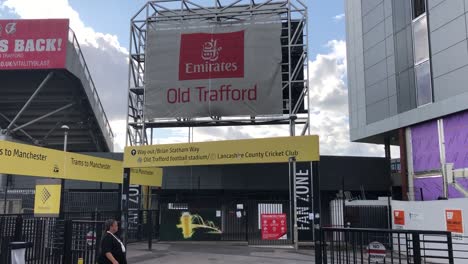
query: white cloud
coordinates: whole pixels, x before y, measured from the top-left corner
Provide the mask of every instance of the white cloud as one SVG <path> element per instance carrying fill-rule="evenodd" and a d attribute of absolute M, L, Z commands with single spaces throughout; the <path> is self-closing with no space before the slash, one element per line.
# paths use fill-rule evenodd
<path fill-rule="evenodd" d="M 345 18 L 345 14 L 343 13 L 341 14 L 339 14 L 333 17 L 333 20 L 336 22 L 338 22 L 344 19 Z"/>
<path fill-rule="evenodd" d="M 82 49 L 83 53 L 107 115 L 110 120 L 111 127 L 116 135 L 115 142 L 115 151 L 120 150 L 125 143 L 125 124 L 124 126 L 126 116 L 127 80 L 128 65 L 127 63 L 128 53 L 127 49 L 121 46 L 116 35 L 97 32 L 91 27 L 87 26 L 80 17 L 79 13 L 72 8 L 67 0 L 5 0 L 0 6 L 4 13 L 13 14 L 25 19 L 46 18 L 66 18 L 70 19 L 70 27 L 75 33 Z"/>
<path fill-rule="evenodd" d="M 357 143 L 350 142 L 349 137 L 348 89 L 345 82 L 347 73 L 346 52 L 346 42 L 342 40 L 332 40 L 326 44 L 330 51 L 326 54 L 318 54 L 314 60 L 310 62 L 310 75 L 309 79 L 310 87 L 311 125 L 311 132 L 320 136 L 321 150 L 321 154 L 336 155 L 369 156 L 384 156 L 384 147 L 380 145 Z M 392 156 L 398 157 L 398 148 L 392 148 Z"/>
<path fill-rule="evenodd" d="M 378 156 L 384 156 L 384 149 L 383 145 L 356 143 L 351 143 L 349 139 L 348 94 L 346 83 L 347 66 L 346 61 L 346 43 L 342 40 L 331 40 L 326 45 L 329 51 L 325 54 L 318 54 L 314 60 L 309 62 L 311 121 L 311 133 L 320 135 L 320 152 L 324 155 Z M 259 138 L 283 136 L 289 136 L 289 126 L 241 126 L 239 127 L 212 127 L 196 128 L 194 134 L 194 141 L 207 141 L 233 139 Z M 165 143 L 188 142 L 188 129 L 173 129 L 164 133 L 164 137 L 155 140 L 159 143 Z M 392 156 L 398 157 L 398 149 L 392 148 Z M 296 129 L 296 135 L 303 128 L 299 125 Z"/>

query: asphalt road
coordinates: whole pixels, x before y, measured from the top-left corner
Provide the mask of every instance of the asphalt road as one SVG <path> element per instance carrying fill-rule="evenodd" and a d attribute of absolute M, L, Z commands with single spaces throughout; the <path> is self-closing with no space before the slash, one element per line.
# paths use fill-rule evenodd
<path fill-rule="evenodd" d="M 148 264 L 153 263 L 176 264 L 218 264 L 216 263 L 231 264 L 270 263 L 286 263 L 290 264 L 301 263 L 314 263 L 313 249 L 300 249 L 298 252 L 291 248 L 275 248 L 253 247 L 225 242 L 175 242 L 173 243 L 154 243 L 152 252 L 147 250 L 147 244 L 142 243 L 138 244 L 130 244 L 128 247 L 128 255 L 127 259 L 129 264 Z"/>

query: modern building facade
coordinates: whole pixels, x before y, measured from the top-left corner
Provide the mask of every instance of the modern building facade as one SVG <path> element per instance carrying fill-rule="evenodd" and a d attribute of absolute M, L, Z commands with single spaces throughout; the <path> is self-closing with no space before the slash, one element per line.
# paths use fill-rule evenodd
<path fill-rule="evenodd" d="M 403 195 L 411 199 L 422 200 L 468 196 L 468 84 L 468 1 L 460 0 L 345 0 L 346 18 L 350 128 L 350 136 L 352 141 L 400 146 Z"/>

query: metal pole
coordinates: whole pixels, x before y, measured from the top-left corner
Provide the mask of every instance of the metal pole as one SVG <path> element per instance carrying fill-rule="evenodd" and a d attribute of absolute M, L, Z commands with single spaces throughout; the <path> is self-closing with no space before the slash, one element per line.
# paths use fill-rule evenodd
<path fill-rule="evenodd" d="M 25 104 L 22 108 L 13 119 L 10 123 L 6 129 L 8 132 L 11 128 L 26 109 L 39 92 L 53 76 L 53 72 L 49 72 L 49 73 L 41 83 L 38 87 Z"/>
<path fill-rule="evenodd" d="M 322 263 L 322 252 L 321 247 L 327 245 L 323 244 L 322 246 L 322 242 L 324 242 L 324 239 L 321 240 L 321 211 L 320 188 L 319 164 L 317 160 L 312 163 L 312 174 L 313 194 L 312 192 L 313 197 L 314 229 L 314 234 L 315 256 L 315 263 Z"/>
<path fill-rule="evenodd" d="M 64 204 L 65 200 L 65 180 L 63 177 L 61 180 L 61 188 L 60 207 L 60 213 L 59 211 L 60 217 L 61 219 L 65 219 L 65 211 L 64 213 L 65 208 Z M 68 132 L 69 128 L 70 129 L 67 125 L 64 125 L 60 128 L 64 129 L 64 142 L 63 151 L 66 152 L 67 152 Z M 66 170 L 65 168 L 64 166 L 64 170 Z M 65 166 L 65 161 L 64 164 Z"/>
<path fill-rule="evenodd" d="M 443 182 L 443 196 L 444 198 L 448 198 L 448 180 L 446 164 L 445 145 L 445 139 L 444 132 L 443 119 L 439 119 L 438 121 L 437 119 L 438 129 L 439 148 L 440 156 L 440 162 L 442 174 Z"/>
<path fill-rule="evenodd" d="M 124 244 L 127 245 L 128 239 L 128 200 L 130 184 L 130 168 L 124 168 L 123 177 L 122 189 L 121 206 L 121 212 L 122 210 L 121 219 L 121 233 L 122 239 Z"/>
<path fill-rule="evenodd" d="M 7 205 L 7 201 L 8 187 L 9 182 L 8 179 L 8 175 L 6 175 L 2 176 L 6 178 L 5 186 L 4 195 L 4 212 L 2 213 L 6 214 Z"/>
<path fill-rule="evenodd" d="M 296 206 L 297 208 L 296 193 L 296 182 L 295 184 L 296 178 L 296 158 L 294 157 L 289 157 L 289 169 L 290 167 L 289 175 L 289 179 L 290 185 L 289 183 L 290 201 L 290 226 L 292 230 L 291 235 L 292 233 L 292 239 L 294 246 L 294 247 L 297 251 L 298 246 L 298 242 L 297 235 L 298 237 L 297 222 L 296 217 L 297 211 Z"/>
<path fill-rule="evenodd" d="M 293 209 L 294 229 L 294 246 L 297 251 L 298 249 L 298 234 L 297 215 L 297 204 L 296 185 L 296 158 L 294 157 L 292 157 L 293 177 L 293 198 L 294 196 L 293 203 Z"/>
<path fill-rule="evenodd" d="M 64 133 L 64 152 L 67 152 L 67 146 L 68 136 L 68 132 L 67 129 Z"/>
<path fill-rule="evenodd" d="M 14 132 L 23 128 L 29 125 L 41 120 L 50 116 L 66 109 L 74 105 L 74 103 L 70 103 L 58 109 L 46 114 L 31 121 L 27 122 L 27 123 L 17 127 L 14 129 L 10 131 L 13 132 Z"/>

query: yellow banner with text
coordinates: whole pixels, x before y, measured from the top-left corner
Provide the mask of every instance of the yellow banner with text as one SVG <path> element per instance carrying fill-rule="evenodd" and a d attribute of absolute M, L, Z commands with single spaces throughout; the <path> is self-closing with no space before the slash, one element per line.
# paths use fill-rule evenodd
<path fill-rule="evenodd" d="M 116 183 L 122 183 L 122 176 L 123 172 L 122 161 L 102 158 L 92 156 L 61 151 L 7 141 L 0 141 L 0 173 L 53 178 L 99 182 Z M 162 180 L 162 168 L 142 168 L 132 170 L 131 184 L 150 186 L 161 186 Z"/>
<path fill-rule="evenodd" d="M 135 168 L 158 167 L 199 165 L 237 164 L 260 163 L 275 163 L 288 162 L 290 157 L 295 157 L 297 161 L 319 161 L 319 141 L 318 136 L 296 136 L 294 137 L 286 137 L 255 139 L 192 143 L 169 144 L 133 147 L 135 146 L 126 147 L 124 154 L 124 167 Z"/>

